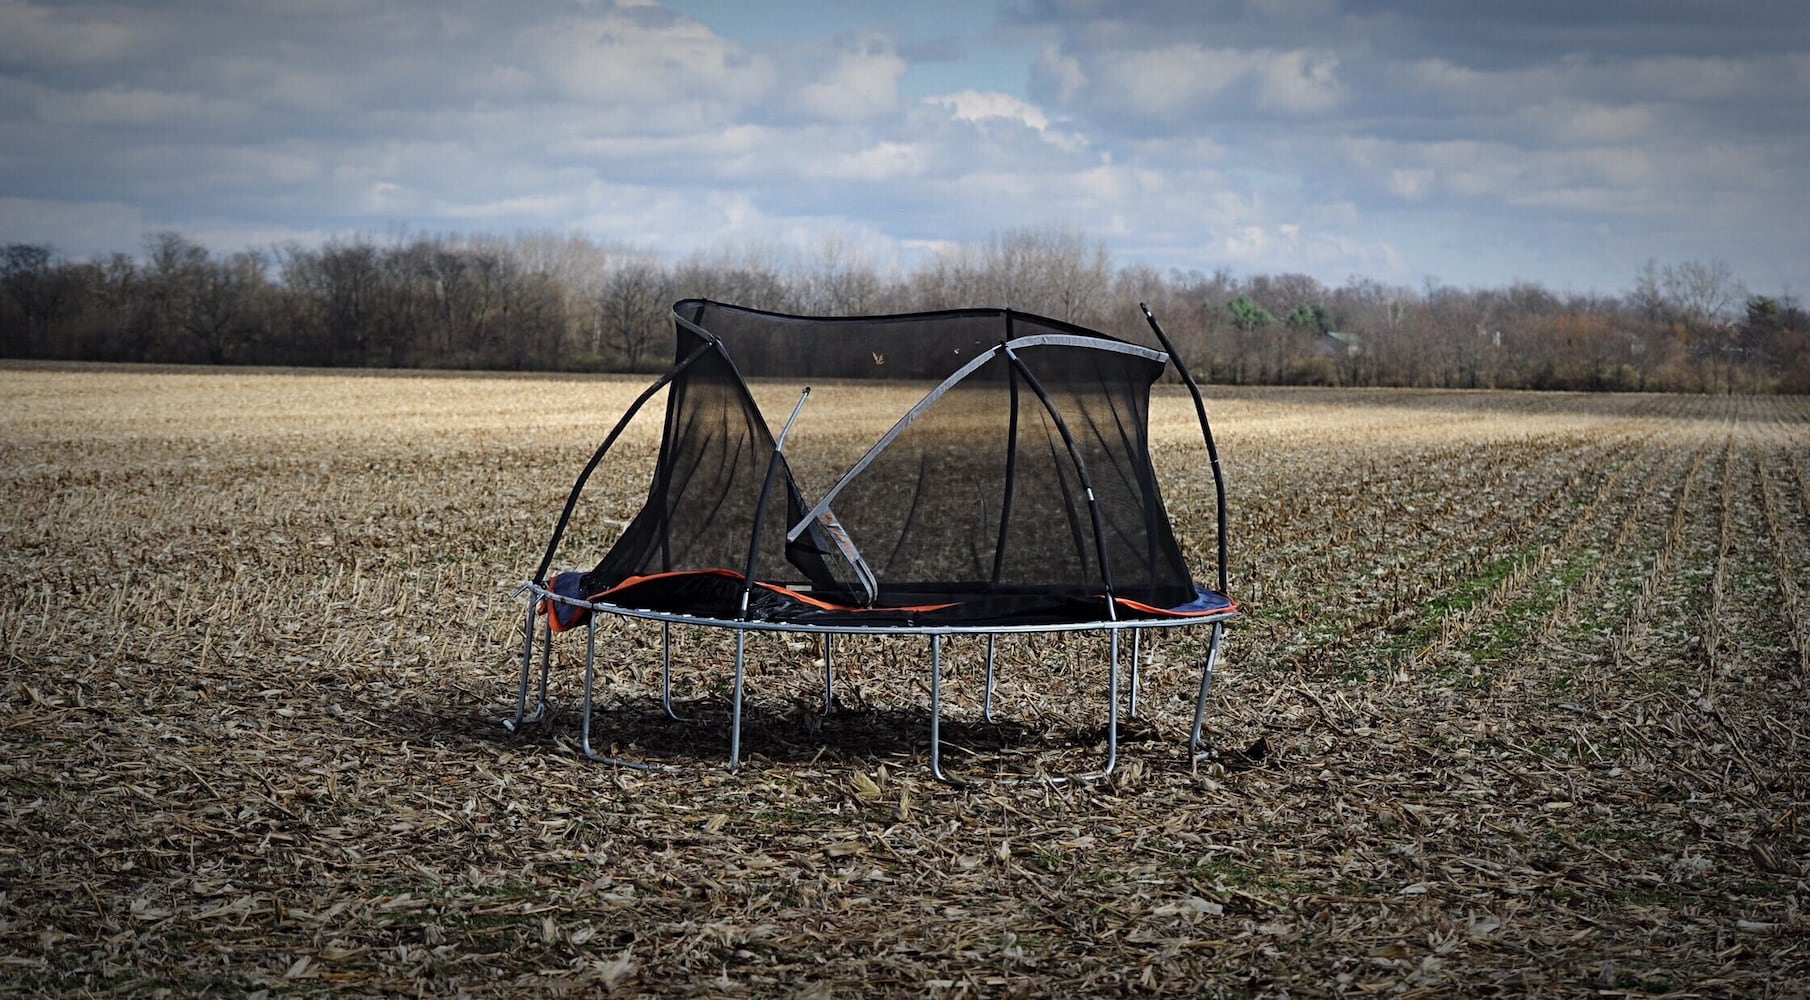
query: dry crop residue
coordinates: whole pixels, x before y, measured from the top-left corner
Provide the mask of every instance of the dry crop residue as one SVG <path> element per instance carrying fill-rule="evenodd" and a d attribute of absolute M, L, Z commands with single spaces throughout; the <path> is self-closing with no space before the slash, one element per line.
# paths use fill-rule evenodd
<path fill-rule="evenodd" d="M 1249 613 L 1231 629 L 1208 728 L 1219 746 L 1269 750 L 1196 767 L 1182 757 L 1203 636 L 1173 632 L 1144 645 L 1143 721 L 1129 725 L 1117 780 L 1089 785 L 988 780 L 1001 772 L 1052 776 L 1096 767 L 1102 748 L 1103 639 L 1004 640 L 997 725 L 980 720 L 980 642 L 949 642 L 945 764 L 971 785 L 928 780 L 924 642 L 838 643 L 841 711 L 819 718 L 814 644 L 777 635 L 753 638 L 746 768 L 724 773 L 727 635 L 677 630 L 677 701 L 695 723 L 666 722 L 657 702 L 659 628 L 617 623 L 602 629 L 605 745 L 674 768 L 633 774 L 586 763 L 573 750 L 579 636 L 558 645 L 554 720 L 520 739 L 504 733 L 522 622 L 509 588 L 531 570 L 572 479 L 641 380 L 115 370 L 0 369 L 0 633 L 5 659 L 0 754 L 0 978 L 20 992 L 584 992 L 813 996 L 1175 993 L 1789 994 L 1808 981 L 1805 680 L 1810 668 L 1810 399 L 1214 389 L 1208 394 L 1232 490 L 1231 587 Z M 1167 502 L 1199 575 L 1210 576 L 1212 487 L 1185 395 L 1160 392 L 1153 431 Z M 560 565 L 595 559 L 644 493 L 658 420 L 640 421 L 600 472 Z M 792 439 L 809 483 L 884 426 L 890 401 L 824 389 Z M 763 406 L 785 413 L 795 388 L 763 386 Z"/>

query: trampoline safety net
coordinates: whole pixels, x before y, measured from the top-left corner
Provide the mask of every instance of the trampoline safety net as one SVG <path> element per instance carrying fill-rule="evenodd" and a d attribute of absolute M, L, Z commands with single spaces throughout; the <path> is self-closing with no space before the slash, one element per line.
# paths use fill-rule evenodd
<path fill-rule="evenodd" d="M 691 298 L 675 304 L 674 366 L 654 385 L 666 387 L 663 435 L 645 503 L 594 569 L 545 578 L 586 478 L 649 393 L 643 393 L 581 475 L 533 582 L 554 595 L 656 612 L 805 625 L 1029 625 L 1131 618 L 1229 614 L 1230 600 L 1193 582 L 1164 506 L 1149 452 L 1150 391 L 1170 360 L 1168 354 L 1058 321 L 1010 310 L 981 309 L 870 317 L 800 318 Z M 802 386 L 814 381 L 917 381 L 934 387 L 832 482 L 799 483 L 748 384 L 772 378 Z M 555 629 L 583 622 L 587 608 L 551 601 Z"/>
<path fill-rule="evenodd" d="M 1162 352 L 1016 310 L 982 309 L 871 317 L 800 318 L 690 298 L 674 305 L 674 362 L 620 416 L 578 477 L 530 582 L 514 731 L 546 717 L 552 632 L 587 625 L 581 730 L 585 756 L 637 769 L 651 765 L 603 754 L 591 744 L 597 613 L 662 620 L 662 702 L 671 718 L 671 625 L 676 622 L 735 630 L 729 761 L 739 766 L 746 634 L 757 629 L 821 633 L 825 713 L 835 704 L 831 641 L 837 633 L 929 636 L 930 770 L 940 780 L 941 653 L 944 637 L 958 632 L 987 634 L 984 716 L 991 721 L 995 637 L 1000 632 L 1108 630 L 1106 775 L 1116 765 L 1121 631 L 1131 629 L 1130 713 L 1138 714 L 1138 643 L 1144 628 L 1211 625 L 1188 747 L 1199 759 L 1207 702 L 1224 622 L 1238 613 L 1226 591 L 1225 488 L 1199 388 L 1175 360 L 1194 402 L 1210 461 L 1217 504 L 1217 590 L 1193 582 L 1166 512 L 1149 453 L 1151 388 L 1173 358 L 1166 335 L 1145 310 Z M 588 479 L 630 423 L 664 389 L 664 423 L 645 502 L 593 569 L 548 574 Z M 814 382 L 834 384 L 866 409 L 916 397 L 875 441 L 831 408 L 827 438 L 858 442 L 800 481 L 785 450 Z M 749 382 L 772 379 L 802 394 L 776 435 Z M 527 709 L 537 618 L 543 615 L 538 705 Z M 858 390 L 917 383 L 920 395 Z"/>

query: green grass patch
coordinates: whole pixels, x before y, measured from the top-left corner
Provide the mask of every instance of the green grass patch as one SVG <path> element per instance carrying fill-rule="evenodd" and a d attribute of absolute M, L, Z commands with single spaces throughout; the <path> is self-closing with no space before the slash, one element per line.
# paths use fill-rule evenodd
<path fill-rule="evenodd" d="M 1538 624 L 1554 612 L 1561 598 L 1575 586 L 1601 558 L 1601 553 L 1593 551 L 1564 565 L 1557 575 L 1545 575 L 1538 580 L 1524 599 L 1509 604 L 1497 621 L 1473 634 L 1467 648 L 1478 660 L 1492 661 L 1525 649 Z"/>
<path fill-rule="evenodd" d="M 1413 627 L 1397 636 L 1389 651 L 1388 663 L 1400 664 L 1436 639 L 1448 617 L 1470 611 L 1506 579 L 1538 556 L 1538 547 L 1529 546 L 1497 559 L 1472 576 L 1460 582 L 1449 590 L 1427 602 L 1419 619 Z M 1345 678 L 1352 680 L 1365 679 L 1361 676 Z"/>
<path fill-rule="evenodd" d="M 1196 874 L 1209 880 L 1214 886 L 1261 894 L 1292 894 L 1307 889 L 1306 880 L 1299 876 L 1267 869 L 1261 865 L 1246 863 L 1223 857 L 1201 858 L 1194 867 Z"/>

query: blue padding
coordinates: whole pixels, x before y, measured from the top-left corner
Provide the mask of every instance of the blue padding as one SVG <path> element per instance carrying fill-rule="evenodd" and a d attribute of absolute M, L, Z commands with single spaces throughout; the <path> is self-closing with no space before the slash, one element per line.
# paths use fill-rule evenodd
<path fill-rule="evenodd" d="M 1231 607 L 1232 602 L 1226 596 L 1195 585 L 1196 598 L 1192 601 L 1169 609 L 1173 613 L 1187 614 L 1220 611 Z"/>
<path fill-rule="evenodd" d="M 577 600 L 586 600 L 587 596 L 582 589 L 582 572 L 564 572 L 556 575 L 551 582 L 549 589 L 559 596 Z M 556 615 L 559 630 L 569 629 L 585 623 L 589 615 L 588 609 L 558 602 L 550 602 L 552 611 Z"/>

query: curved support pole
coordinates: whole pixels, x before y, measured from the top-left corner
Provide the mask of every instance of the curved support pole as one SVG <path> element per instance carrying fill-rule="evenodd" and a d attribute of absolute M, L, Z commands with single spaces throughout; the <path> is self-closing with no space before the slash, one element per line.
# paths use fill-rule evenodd
<path fill-rule="evenodd" d="M 1214 755 L 1210 747 L 1203 749 L 1202 736 L 1208 698 L 1220 647 L 1224 624 L 1216 621 L 1212 628 L 1208 653 L 1203 669 L 1202 678 L 1188 748 L 1193 759 L 1198 760 Z"/>
<path fill-rule="evenodd" d="M 1140 303 L 1140 309 L 1164 350 L 1168 353 L 1192 398 L 1208 455 L 1215 486 L 1218 572 L 1217 577 L 1219 593 L 1226 594 L 1228 590 L 1227 500 L 1224 476 L 1215 441 L 1212 434 L 1201 390 L 1183 360 L 1147 305 Z"/>
<path fill-rule="evenodd" d="M 1006 356 L 1037 397 L 1057 429 L 1075 467 L 1078 478 L 1087 499 L 1101 581 L 1104 587 L 1109 620 L 1116 619 L 1114 596 L 1115 592 L 1103 518 L 1087 467 L 1073 433 L 1045 389 L 1024 361 L 1008 346 L 1002 346 Z"/>
<path fill-rule="evenodd" d="M 559 518 L 542 559 L 531 581 L 536 585 L 545 586 L 547 574 L 579 498 L 588 480 L 609 450 L 643 405 L 658 391 L 669 383 L 713 346 L 707 342 L 694 350 L 651 384 L 631 403 L 579 474 Z"/>
<path fill-rule="evenodd" d="M 931 637 L 932 660 L 931 673 L 931 709 L 930 732 L 930 765 L 933 777 L 940 782 L 949 780 L 940 766 L 940 719 L 941 699 L 940 695 L 941 651 L 942 636 L 934 633 Z"/>
<path fill-rule="evenodd" d="M 993 697 L 995 686 L 995 669 L 997 633 L 989 633 L 987 639 L 983 704 L 983 719 L 989 723 L 995 722 L 993 711 Z"/>
<path fill-rule="evenodd" d="M 1146 304 L 1139 304 L 1152 331 L 1173 361 L 1192 398 L 1208 455 L 1215 486 L 1218 572 L 1217 579 L 1219 592 L 1223 595 L 1229 592 L 1229 568 L 1227 526 L 1227 501 L 1224 475 L 1199 385 Z M 1211 749 L 1202 749 L 1202 733 L 1208 696 L 1223 633 L 1223 624 L 1214 623 L 1189 743 L 1189 752 L 1195 761 L 1212 754 Z"/>
<path fill-rule="evenodd" d="M 654 765 L 630 761 L 599 753 L 593 748 L 591 735 L 592 725 L 595 669 L 596 615 L 592 615 L 587 622 L 586 655 L 585 672 L 582 701 L 581 748 L 585 757 L 591 761 L 637 770 L 650 771 L 658 768 Z"/>

